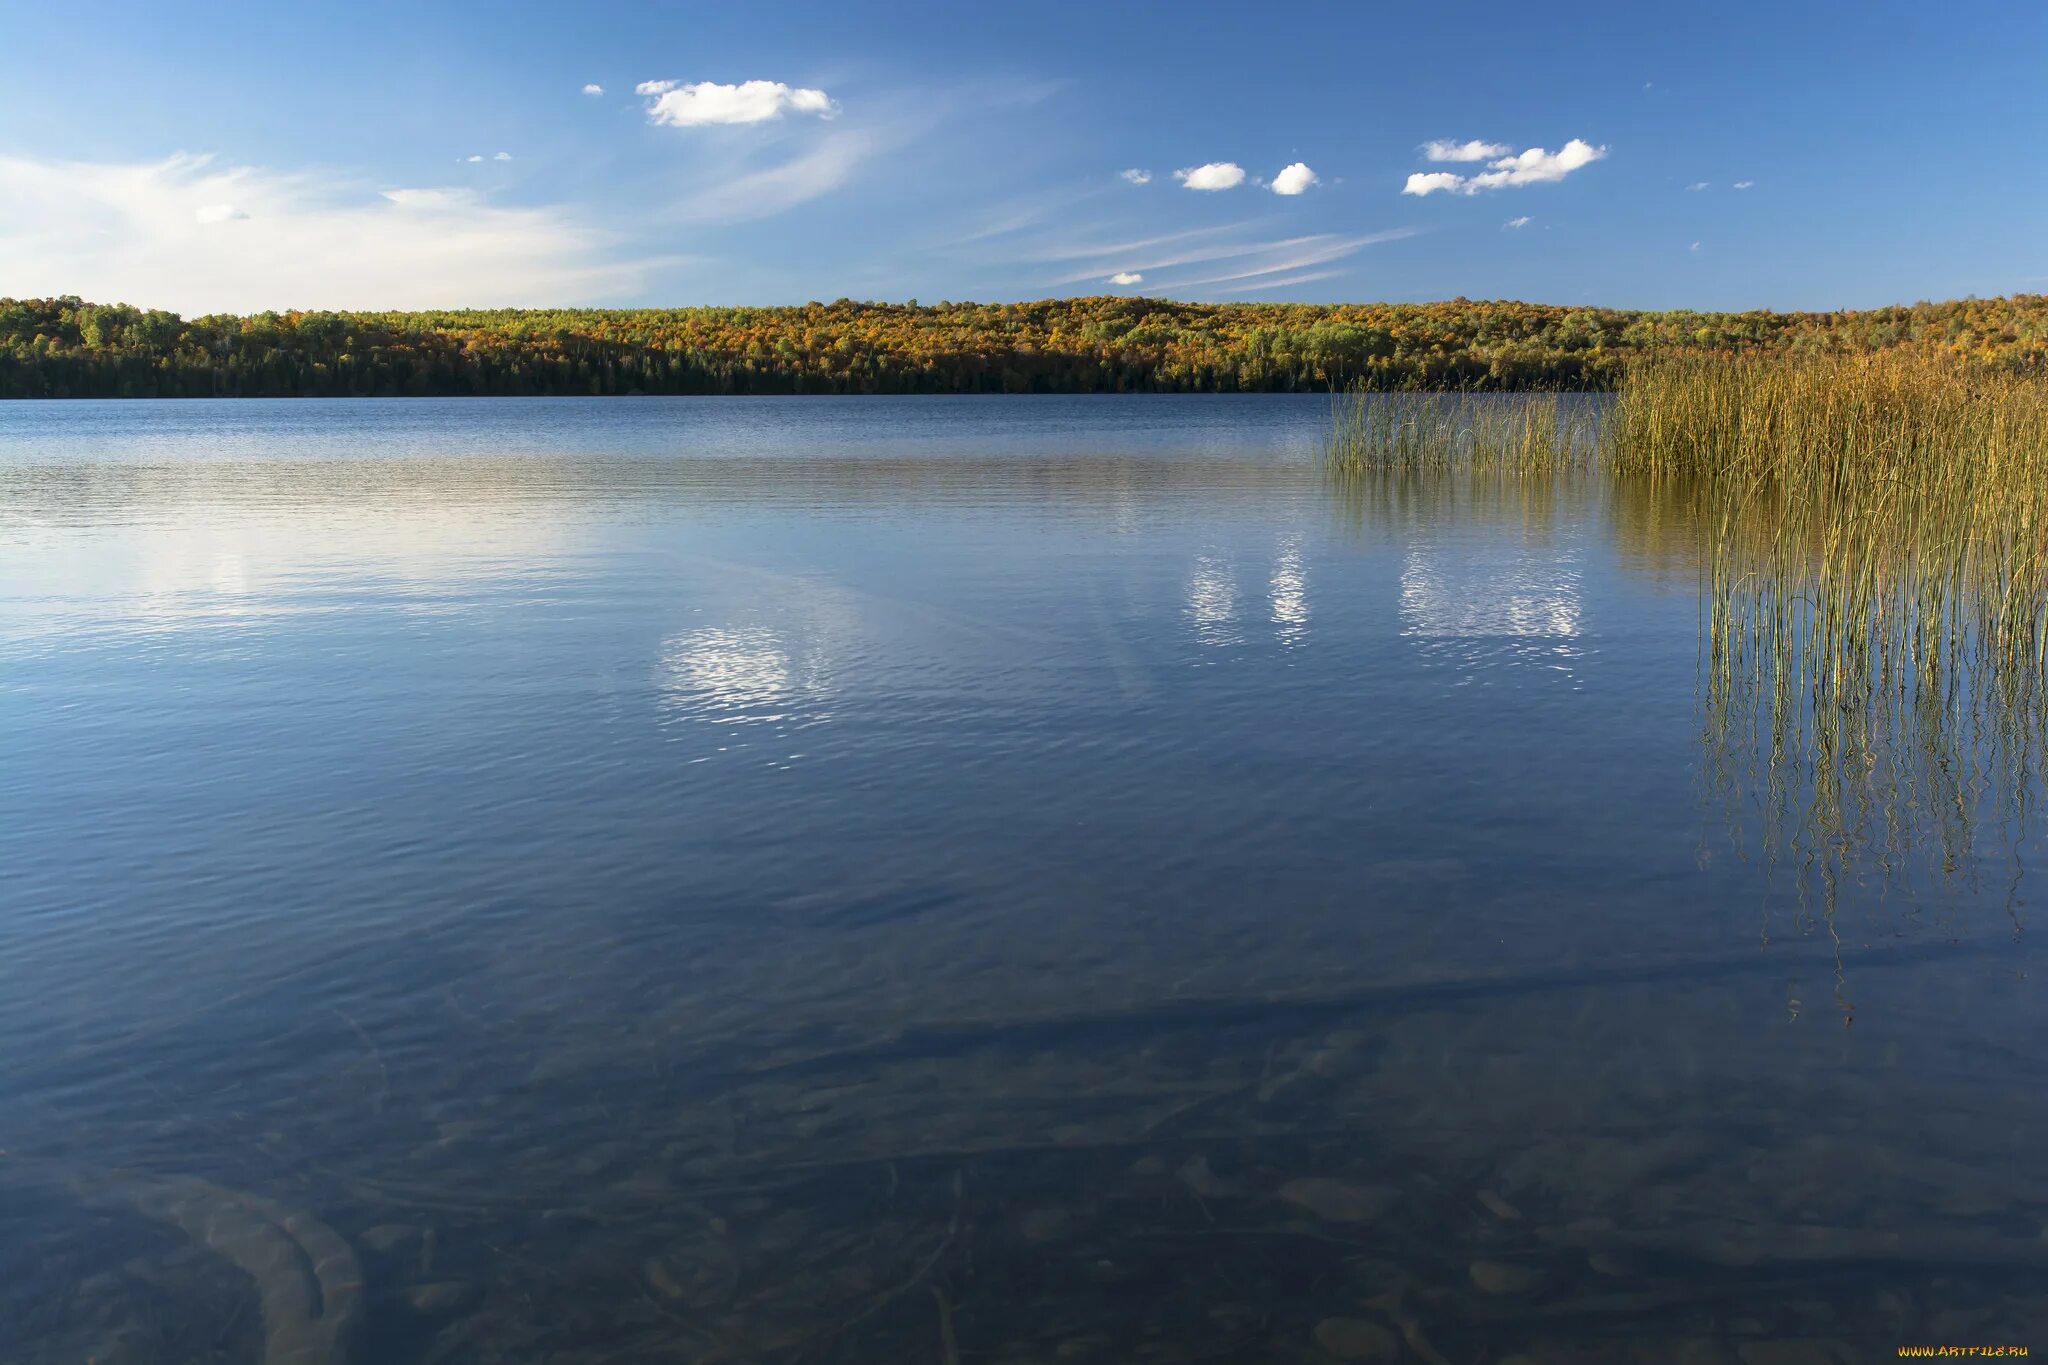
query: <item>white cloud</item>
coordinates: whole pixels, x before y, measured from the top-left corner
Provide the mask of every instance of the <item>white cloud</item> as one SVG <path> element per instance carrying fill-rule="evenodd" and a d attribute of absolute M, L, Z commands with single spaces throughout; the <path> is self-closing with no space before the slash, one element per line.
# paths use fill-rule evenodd
<path fill-rule="evenodd" d="M 1481 189 L 1516 187 L 1562 180 L 1568 173 L 1607 156 L 1606 146 L 1594 146 L 1574 137 L 1554 154 L 1540 147 L 1528 149 L 1517 156 L 1507 157 L 1488 163 L 1494 169 L 1471 178 L 1469 192 Z"/>
<path fill-rule="evenodd" d="M 1450 139 L 1438 139 L 1423 144 L 1422 149 L 1427 160 L 1434 162 L 1476 162 L 1504 156 L 1512 150 L 1511 146 L 1475 140 L 1460 143 Z"/>
<path fill-rule="evenodd" d="M 1737 190 L 1745 190 L 1752 187 L 1754 182 L 1749 180 L 1734 182 L 1732 187 Z"/>
<path fill-rule="evenodd" d="M 1218 191 L 1232 188 L 1242 183 L 1246 174 L 1242 167 L 1230 162 L 1204 164 L 1200 166 L 1174 171 L 1174 177 L 1190 190 Z"/>
<path fill-rule="evenodd" d="M 1606 156 L 1609 150 L 1604 146 L 1594 146 L 1575 137 L 1554 154 L 1537 146 L 1517 155 L 1505 156 L 1489 162 L 1489 171 L 1469 177 L 1447 172 L 1412 173 L 1401 192 L 1421 196 L 1440 191 L 1472 195 L 1483 191 L 1559 181 L 1572 171 Z"/>
<path fill-rule="evenodd" d="M 1704 191 L 1710 187 L 1710 182 L 1701 181 L 1690 184 L 1686 187 L 1687 191 L 1692 192 Z"/>
<path fill-rule="evenodd" d="M 1509 219 L 1503 225 L 1504 230 L 1518 230 L 1528 226 L 1532 219 L 1526 215 Z"/>
<path fill-rule="evenodd" d="M 651 123 L 676 127 L 747 124 L 776 120 L 787 112 L 831 118 L 838 108 L 822 90 L 792 87 L 779 81 L 752 80 L 735 85 L 712 82 L 680 83 L 672 81 L 648 81 L 636 86 L 636 93 L 652 98 L 647 111 Z"/>
<path fill-rule="evenodd" d="M 77 296 L 195 313 L 308 307 L 373 309 L 594 303 L 617 299 L 637 289 L 649 263 L 612 259 L 607 238 L 562 207 L 497 207 L 470 189 L 421 188 L 384 191 L 312 176 L 217 164 L 209 157 L 179 155 L 158 161 L 131 163 L 69 162 L 0 156 L 0 297 Z"/>
<path fill-rule="evenodd" d="M 1120 178 L 1133 185 L 1144 185 L 1150 183 L 1153 177 L 1149 171 L 1137 168 L 1129 168 L 1120 172 Z"/>
<path fill-rule="evenodd" d="M 513 159 L 510 153 L 503 151 L 496 152 L 492 159 L 499 162 L 508 162 Z"/>
<path fill-rule="evenodd" d="M 1121 286 L 1127 286 L 1142 283 L 1144 277 L 1141 273 L 1122 271 L 1108 277 L 1109 283 Z"/>
<path fill-rule="evenodd" d="M 1419 196 L 1424 196 L 1437 191 L 1457 191 L 1466 182 L 1463 176 L 1449 172 L 1437 172 L 1410 174 L 1401 193 Z"/>
<path fill-rule="evenodd" d="M 1319 182 L 1318 177 L 1305 163 L 1297 162 L 1284 167 L 1274 178 L 1270 187 L 1274 193 L 1285 196 L 1298 195 Z"/>
<path fill-rule="evenodd" d="M 1700 242 L 1695 241 L 1690 244 L 1689 250 L 1696 253 L 1700 248 Z"/>
<path fill-rule="evenodd" d="M 581 87 L 581 93 L 587 96 L 601 96 L 604 92 L 602 85 L 595 83 L 587 83 Z"/>
<path fill-rule="evenodd" d="M 461 159 L 469 163 L 480 163 L 484 158 L 479 154 L 475 154 Z"/>

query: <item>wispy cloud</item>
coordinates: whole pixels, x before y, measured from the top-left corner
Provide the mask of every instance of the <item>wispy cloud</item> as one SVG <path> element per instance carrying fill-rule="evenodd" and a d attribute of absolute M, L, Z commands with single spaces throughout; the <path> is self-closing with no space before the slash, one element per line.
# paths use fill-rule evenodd
<path fill-rule="evenodd" d="M 956 246 L 1012 235 L 1046 221 L 1049 215 L 1042 203 L 1031 202 L 1018 206 L 1004 208 L 981 220 L 978 225 L 944 233 L 944 239 L 948 244 Z"/>
<path fill-rule="evenodd" d="M 1049 263 L 1088 259 L 1106 261 L 1178 242 L 1207 239 L 1237 231 L 1247 226 L 1246 221 L 1185 230 L 1142 238 L 1113 242 L 1070 242 L 1037 247 L 1022 258 L 1034 262 Z M 1065 283 L 1102 273 L 1102 270 L 1088 270 L 1060 282 Z"/>
<path fill-rule="evenodd" d="M 1754 181 L 1748 180 L 1743 180 L 1734 183 L 1732 187 L 1737 190 L 1746 190 L 1754 186 Z"/>
<path fill-rule="evenodd" d="M 1697 192 L 1707 190 L 1710 186 L 1710 182 L 1701 181 L 1692 183 L 1686 186 L 1687 192 Z"/>
<path fill-rule="evenodd" d="M 854 183 L 863 167 L 884 147 L 884 139 L 869 130 L 847 129 L 828 134 L 806 150 L 776 164 L 739 172 L 698 192 L 678 207 L 679 216 L 696 221 L 740 222 L 770 217 Z"/>
<path fill-rule="evenodd" d="M 1297 162 L 1285 167 L 1275 176 L 1270 186 L 1273 193 L 1284 196 L 1300 195 L 1319 182 L 1318 177 L 1305 163 Z"/>
<path fill-rule="evenodd" d="M 1150 171 L 1139 168 L 1129 168 L 1120 172 L 1120 178 L 1133 185 L 1141 186 L 1150 183 L 1153 177 Z"/>
<path fill-rule="evenodd" d="M 1244 181 L 1246 174 L 1241 166 L 1230 162 L 1212 162 L 1195 167 L 1176 170 L 1173 174 L 1186 188 L 1202 191 L 1220 191 L 1236 187 Z"/>
<path fill-rule="evenodd" d="M 604 92 L 603 86 L 596 83 L 587 83 L 581 87 L 581 93 L 587 96 L 601 96 Z"/>
<path fill-rule="evenodd" d="M 1554 153 L 1540 147 L 1530 148 L 1519 154 L 1500 157 L 1489 162 L 1489 171 L 1468 177 L 1448 172 L 1413 173 L 1407 178 L 1402 193 L 1421 196 L 1437 192 L 1452 192 L 1469 195 L 1486 191 L 1560 181 L 1571 172 L 1607 156 L 1609 149 L 1574 138 Z"/>
<path fill-rule="evenodd" d="M 1220 295 L 1256 292 L 1290 287 L 1295 285 L 1337 277 L 1344 274 L 1344 270 L 1321 270 L 1268 279 L 1212 291 Z"/>
<path fill-rule="evenodd" d="M 1530 224 L 1531 218 L 1525 215 L 1512 218 L 1503 223 L 1503 230 L 1518 230 L 1524 228 Z"/>
<path fill-rule="evenodd" d="M 1509 145 L 1475 140 L 1460 142 L 1449 139 L 1439 139 L 1424 143 L 1421 148 L 1427 160 L 1434 162 L 1476 162 L 1502 157 L 1513 150 Z"/>
<path fill-rule="evenodd" d="M 140 163 L 50 161 L 0 156 L 0 296 L 31 297 L 66 294 L 195 312 L 306 307 L 370 309 L 604 302 L 632 293 L 656 262 L 616 259 L 610 239 L 566 207 L 504 207 L 469 189 L 429 187 L 376 191 L 356 181 L 219 164 L 208 156 L 182 155 Z"/>
<path fill-rule="evenodd" d="M 1218 241 L 1214 239 L 1236 230 L 1231 227 L 1172 234 L 1142 242 L 1123 244 L 1111 252 L 1089 252 L 1097 260 L 1090 268 L 1065 275 L 1053 281 L 1054 285 L 1068 285 L 1092 278 L 1139 257 L 1130 267 L 1144 271 L 1168 270 L 1180 266 L 1240 258 L 1250 253 L 1288 248 L 1317 239 L 1310 237 L 1298 237 L 1266 241 Z M 1161 247 L 1162 251 L 1141 258 L 1140 252 L 1150 246 Z"/>
<path fill-rule="evenodd" d="M 822 90 L 792 87 L 777 81 L 751 80 L 736 85 L 707 82 L 684 83 L 671 80 L 641 81 L 635 93 L 648 98 L 647 117 L 652 124 L 679 127 L 750 124 L 778 119 L 788 112 L 827 118 L 834 116 L 838 107 Z"/>
<path fill-rule="evenodd" d="M 1226 268 L 1216 273 L 1161 282 L 1156 288 L 1172 291 L 1258 279 L 1269 279 L 1346 259 L 1364 248 L 1417 235 L 1417 229 L 1403 228 L 1355 236 L 1318 234 L 1272 242 L 1242 244 L 1230 253 L 1218 253 L 1211 258 Z"/>

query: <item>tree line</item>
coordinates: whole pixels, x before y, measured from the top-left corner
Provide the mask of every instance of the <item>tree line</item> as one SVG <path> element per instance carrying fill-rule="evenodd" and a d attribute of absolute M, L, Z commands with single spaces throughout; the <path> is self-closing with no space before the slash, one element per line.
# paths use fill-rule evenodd
<path fill-rule="evenodd" d="M 1658 312 L 1457 299 L 1424 304 L 1202 304 L 1129 297 L 1093 297 L 1004 304 L 838 302 L 759 308 L 457 310 L 404 312 L 292 312 L 194 317 L 67 298 L 0 301 L 0 398 L 880 393 L 1325 391 L 1338 388 L 1541 390 L 1612 388 L 1630 356 L 1675 351 L 1803 355 L 1914 347 L 2009 370 L 2048 370 L 2048 294 L 1828 312 Z"/>

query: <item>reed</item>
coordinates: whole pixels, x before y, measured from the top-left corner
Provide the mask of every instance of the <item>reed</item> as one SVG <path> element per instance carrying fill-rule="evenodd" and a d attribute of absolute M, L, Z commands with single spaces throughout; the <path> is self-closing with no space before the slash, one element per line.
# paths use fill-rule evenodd
<path fill-rule="evenodd" d="M 1908 669 L 1961 667 L 1965 650 L 1977 666 L 2040 669 L 2048 659 L 2048 382 L 1972 370 L 1919 355 L 1881 355 L 1801 361 L 1690 360 L 1643 368 L 1617 401 L 1601 434 L 1606 466 L 1615 478 L 1683 483 L 1716 526 L 1712 587 L 1723 596 L 1762 577 L 1785 593 L 1770 619 L 1791 611 L 1825 656 L 1822 683 L 1840 690 L 1897 680 Z"/>
<path fill-rule="evenodd" d="M 1535 475 L 1563 472 L 1589 464 L 1597 452 L 1593 415 L 1588 403 L 1555 395 L 1487 395 L 1471 394 L 1393 395 L 1353 389 L 1338 396 L 1324 456 L 1327 467 L 1348 472 L 1461 470 L 1498 471 Z"/>
<path fill-rule="evenodd" d="M 1782 360 L 1691 358 L 1636 367 L 1602 425 L 1602 465 L 1618 487 L 1651 488 L 1682 504 L 1704 538 L 1702 652 L 1709 776 L 1762 810 L 1766 857 L 1791 860 L 1826 912 L 1853 865 L 1870 863 L 1888 879 L 1910 851 L 1926 855 L 1943 875 L 1972 867 L 1984 820 L 2010 832 L 2037 799 L 2048 702 L 2048 382 L 1979 370 L 1923 353 Z"/>

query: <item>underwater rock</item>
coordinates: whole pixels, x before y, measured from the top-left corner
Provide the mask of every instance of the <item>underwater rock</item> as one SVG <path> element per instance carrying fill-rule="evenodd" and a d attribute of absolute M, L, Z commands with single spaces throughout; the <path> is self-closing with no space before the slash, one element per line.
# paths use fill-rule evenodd
<path fill-rule="evenodd" d="M 474 1303 L 479 1295 L 475 1286 L 462 1282 L 447 1281 L 415 1286 L 405 1291 L 403 1297 L 409 1308 L 421 1317 L 438 1317 L 454 1314 Z"/>
<path fill-rule="evenodd" d="M 1485 1260 L 1471 1262 L 1469 1273 L 1472 1282 L 1484 1292 L 1496 1295 L 1511 1295 L 1528 1293 L 1539 1287 L 1545 1278 L 1542 1272 L 1536 1269 L 1511 1263 Z"/>
<path fill-rule="evenodd" d="M 1130 1270 L 1107 1258 L 1094 1260 L 1085 1270 L 1088 1278 L 1098 1284 L 1109 1286 L 1121 1285 L 1129 1281 L 1133 1275 Z"/>
<path fill-rule="evenodd" d="M 660 1257 L 651 1257 L 643 1262 L 641 1269 L 642 1278 L 658 1293 L 668 1299 L 683 1299 L 687 1291 L 665 1262 Z"/>
<path fill-rule="evenodd" d="M 1504 1221 L 1519 1221 L 1523 1216 L 1519 1209 L 1500 1196 L 1488 1190 L 1482 1189 L 1476 1192 L 1475 1197 L 1477 1201 L 1496 1217 Z"/>
<path fill-rule="evenodd" d="M 1351 1262 L 1351 1273 L 1365 1293 L 1376 1296 L 1392 1293 L 1397 1295 L 1411 1283 L 1412 1276 L 1398 1263 L 1390 1260 L 1367 1258 Z"/>
<path fill-rule="evenodd" d="M 1356 1183 L 1332 1178 L 1311 1177 L 1292 1180 L 1281 1186 L 1277 1194 L 1283 1200 L 1303 1208 L 1326 1221 L 1349 1223 L 1371 1222 L 1383 1216 L 1399 1200 L 1399 1192 L 1389 1187 Z"/>
<path fill-rule="evenodd" d="M 1381 1361 L 1397 1361 L 1402 1353 L 1401 1338 L 1393 1331 L 1379 1324 L 1365 1319 L 1333 1317 L 1324 1320 L 1317 1325 L 1313 1334 L 1316 1344 L 1328 1354 L 1344 1360 Z"/>
<path fill-rule="evenodd" d="M 1219 1197 L 1229 1193 L 1228 1187 L 1213 1171 L 1206 1156 L 1198 1155 L 1189 1158 L 1176 1172 L 1178 1179 L 1195 1195 L 1202 1198 Z"/>
<path fill-rule="evenodd" d="M 411 1225 L 401 1224 L 382 1224 L 370 1228 L 358 1235 L 356 1242 L 366 1250 L 381 1255 L 397 1254 L 410 1247 L 419 1236 L 419 1230 Z"/>
<path fill-rule="evenodd" d="M 1589 1254 L 1587 1259 L 1589 1268 L 1596 1273 L 1613 1278 L 1626 1278 L 1639 1274 L 1639 1268 L 1634 1259 L 1624 1254 L 1608 1251 L 1597 1251 Z"/>
<path fill-rule="evenodd" d="M 1049 1243 L 1065 1239 L 1071 1230 L 1073 1219 L 1065 1210 L 1038 1209 L 1026 1212 L 1020 1219 L 1020 1232 L 1026 1241 L 1036 1243 Z"/>
<path fill-rule="evenodd" d="M 123 1282 L 118 1275 L 103 1272 L 82 1278 L 72 1290 L 72 1300 L 86 1315 L 109 1325 L 114 1325 L 114 1319 L 120 1311 L 124 1292 Z"/>

